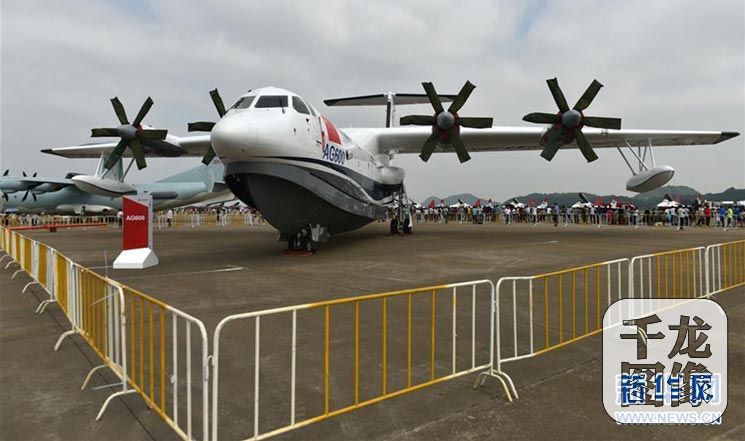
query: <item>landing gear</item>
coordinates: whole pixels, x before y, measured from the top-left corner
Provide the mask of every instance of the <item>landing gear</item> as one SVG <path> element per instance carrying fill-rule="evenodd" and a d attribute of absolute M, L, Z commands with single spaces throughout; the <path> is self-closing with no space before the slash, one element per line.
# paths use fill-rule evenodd
<path fill-rule="evenodd" d="M 310 225 L 293 235 L 285 236 L 288 246 L 287 250 L 282 252 L 282 256 L 309 256 L 314 254 L 313 242 L 325 242 L 329 236 L 328 232 L 324 226 L 318 225 Z M 279 236 L 281 240 L 283 236 Z"/>
<path fill-rule="evenodd" d="M 393 206 L 394 214 L 391 220 L 390 229 L 390 234 L 407 235 L 412 235 L 413 220 L 411 210 L 412 212 L 413 205 L 409 199 L 402 184 L 401 190 L 395 193 L 394 194 L 394 204 Z"/>
<path fill-rule="evenodd" d="M 298 233 L 287 238 L 288 248 L 282 252 L 282 256 L 308 256 L 314 254 L 311 238 L 306 229 L 304 229 Z"/>

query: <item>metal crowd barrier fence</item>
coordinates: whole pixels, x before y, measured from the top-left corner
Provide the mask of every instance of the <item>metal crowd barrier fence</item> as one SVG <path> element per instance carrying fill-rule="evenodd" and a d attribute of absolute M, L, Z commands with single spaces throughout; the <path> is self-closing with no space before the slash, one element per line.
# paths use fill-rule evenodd
<path fill-rule="evenodd" d="M 628 259 L 623 258 L 539 275 L 516 277 L 502 277 L 497 281 L 494 307 L 495 323 L 495 347 L 489 369 L 478 376 L 475 386 L 482 385 L 489 376 L 509 383 L 513 393 L 517 398 L 517 393 L 511 380 L 502 370 L 503 363 L 532 357 L 599 333 L 602 329 L 602 316 L 608 306 L 617 299 L 628 297 Z"/>
<path fill-rule="evenodd" d="M 240 398 L 244 387 L 231 382 L 231 393 L 224 402 L 220 393 L 221 369 L 232 379 L 245 378 L 245 372 L 252 372 L 253 421 L 240 424 L 232 435 L 242 436 L 240 429 L 251 430 L 250 439 L 261 439 L 270 437 L 450 379 L 487 368 L 490 359 L 477 357 L 480 352 L 488 353 L 492 347 L 494 316 L 490 311 L 494 296 L 494 286 L 490 280 L 475 281 L 340 299 L 228 316 L 217 325 L 213 339 L 212 440 L 218 439 L 220 405 Z M 262 401 L 269 411 L 277 411 L 276 403 L 289 396 L 288 414 L 270 421 L 261 421 L 262 398 L 267 394 L 271 397 Z M 246 342 L 253 340 L 253 356 L 245 354 L 249 360 L 227 359 L 235 362 L 223 368 L 226 346 L 245 350 Z M 271 343 L 262 348 L 271 354 L 262 359 L 261 326 L 270 327 Z M 226 326 L 233 322 L 234 339 L 223 341 Z M 247 411 L 243 402 L 239 401 L 241 410 Z M 262 363 L 271 369 L 262 371 Z M 476 322 L 480 312 L 483 320 Z"/>
<path fill-rule="evenodd" d="M 107 367 L 119 378 L 119 382 L 95 387 L 94 389 L 116 387 L 121 388 L 106 399 L 96 417 L 99 421 L 112 399 L 122 395 L 139 393 L 151 409 L 155 412 L 185 440 L 193 439 L 193 427 L 200 423 L 202 439 L 207 440 L 209 435 L 208 392 L 209 388 L 208 341 L 206 329 L 201 321 L 158 300 L 113 281 L 71 261 L 56 250 L 13 231 L 2 228 L 2 245 L 14 261 L 20 262 L 23 271 L 27 272 L 33 280 L 24 287 L 24 291 L 32 284 L 37 283 L 51 296 L 40 303 L 37 312 L 43 312 L 49 304 L 57 302 L 70 323 L 70 329 L 60 336 L 54 347 L 56 352 L 67 337 L 76 334 L 80 335 L 101 359 L 102 364 L 91 369 L 84 381 L 81 390 L 86 387 L 96 371 Z M 197 397 L 193 396 L 193 377 L 198 377 L 201 385 L 201 405 L 197 409 L 193 404 Z M 192 332 L 195 328 L 198 334 L 196 343 L 201 350 L 201 357 L 192 357 Z"/>
<path fill-rule="evenodd" d="M 705 250 L 706 266 L 706 294 L 711 295 L 736 287 L 745 285 L 745 240 L 731 242 L 718 244 L 707 246 Z"/>
<path fill-rule="evenodd" d="M 209 386 L 208 341 L 206 329 L 201 321 L 161 301 L 126 286 L 118 285 L 123 293 L 126 316 L 123 342 L 128 342 L 129 375 L 127 379 L 132 391 L 139 393 L 151 409 L 155 412 L 184 440 L 194 440 L 194 425 L 201 425 L 202 440 L 207 440 L 209 436 L 208 397 Z M 196 370 L 201 390 L 201 406 L 195 407 L 194 374 Z M 192 331 L 197 333 L 197 341 L 200 352 L 199 358 L 192 356 Z"/>
<path fill-rule="evenodd" d="M 695 298 L 705 296 L 707 293 L 705 253 L 703 247 L 692 248 L 656 253 L 633 257 L 629 265 L 629 288 L 634 298 Z"/>

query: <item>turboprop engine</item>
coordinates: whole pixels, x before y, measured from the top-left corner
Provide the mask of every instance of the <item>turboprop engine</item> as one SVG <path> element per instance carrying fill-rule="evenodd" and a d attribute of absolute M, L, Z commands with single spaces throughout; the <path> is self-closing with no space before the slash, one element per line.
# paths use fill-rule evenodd
<path fill-rule="evenodd" d="M 670 165 L 657 165 L 653 167 L 635 174 L 626 181 L 626 189 L 633 192 L 642 193 L 661 187 L 670 181 L 674 175 L 675 171 Z"/>

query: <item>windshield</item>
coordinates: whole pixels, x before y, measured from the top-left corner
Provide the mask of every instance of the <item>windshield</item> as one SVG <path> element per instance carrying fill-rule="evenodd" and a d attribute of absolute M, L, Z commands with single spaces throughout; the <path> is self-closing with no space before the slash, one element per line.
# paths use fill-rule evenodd
<path fill-rule="evenodd" d="M 288 96 L 265 95 L 259 97 L 254 107 L 257 108 L 284 108 L 288 106 Z"/>
<path fill-rule="evenodd" d="M 249 107 L 254 100 L 256 96 L 247 96 L 239 99 L 230 109 L 245 109 Z"/>

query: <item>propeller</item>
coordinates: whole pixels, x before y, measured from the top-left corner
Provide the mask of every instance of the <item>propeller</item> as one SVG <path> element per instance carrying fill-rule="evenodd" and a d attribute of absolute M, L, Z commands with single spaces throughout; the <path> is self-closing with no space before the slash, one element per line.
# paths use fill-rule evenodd
<path fill-rule="evenodd" d="M 30 194 L 35 202 L 37 199 L 37 197 L 30 189 L 28 190 L 27 190 L 22 198 L 22 202 L 23 202 L 28 198 L 29 194 Z M 6 199 L 7 201 L 7 198 Z"/>
<path fill-rule="evenodd" d="M 223 101 L 219 93 L 218 89 L 212 89 L 209 93 L 219 116 L 221 118 L 225 115 L 226 111 Z M 188 123 L 188 131 L 191 132 L 195 131 L 210 132 L 216 123 L 215 122 L 200 121 L 196 122 Z M 216 154 L 211 145 L 201 160 L 205 165 L 209 164 Z"/>
<path fill-rule="evenodd" d="M 8 176 L 9 172 L 9 169 L 6 169 L 2 176 L 4 176 L 2 177 Z"/>
<path fill-rule="evenodd" d="M 113 97 L 111 102 L 120 125 L 114 128 L 95 128 L 91 130 L 91 137 L 119 137 L 120 141 L 110 154 L 104 166 L 105 169 L 111 169 L 121 158 L 126 148 L 130 149 L 139 169 L 143 169 L 147 166 L 142 146 L 142 141 L 153 140 L 164 140 L 167 134 L 167 130 L 159 129 L 143 129 L 141 123 L 155 102 L 149 97 L 145 100 L 134 120 L 130 124 L 123 106 L 117 97 Z"/>
<path fill-rule="evenodd" d="M 551 124 L 558 128 L 545 143 L 541 156 L 550 161 L 554 156 L 562 144 L 575 140 L 580 150 L 588 162 L 592 162 L 598 158 L 582 131 L 582 127 L 586 126 L 617 130 L 621 128 L 621 119 L 617 118 L 585 116 L 583 112 L 592 102 L 603 85 L 596 80 L 591 83 L 572 109 L 570 109 L 556 78 L 546 80 L 555 102 L 560 110 L 557 114 L 540 112 L 527 114 L 523 117 L 523 121 L 539 124 Z"/>
<path fill-rule="evenodd" d="M 464 85 L 447 110 L 443 108 L 440 98 L 431 82 L 422 82 L 423 86 L 431 104 L 435 111 L 435 115 L 410 115 L 400 118 L 400 125 L 417 125 L 432 126 L 432 133 L 422 146 L 420 157 L 425 163 L 429 159 L 439 142 L 449 143 L 456 152 L 461 163 L 468 161 L 470 157 L 460 137 L 460 127 L 479 128 L 490 128 L 493 122 L 492 118 L 480 117 L 460 117 L 457 113 L 465 103 L 475 87 L 469 80 Z"/>

